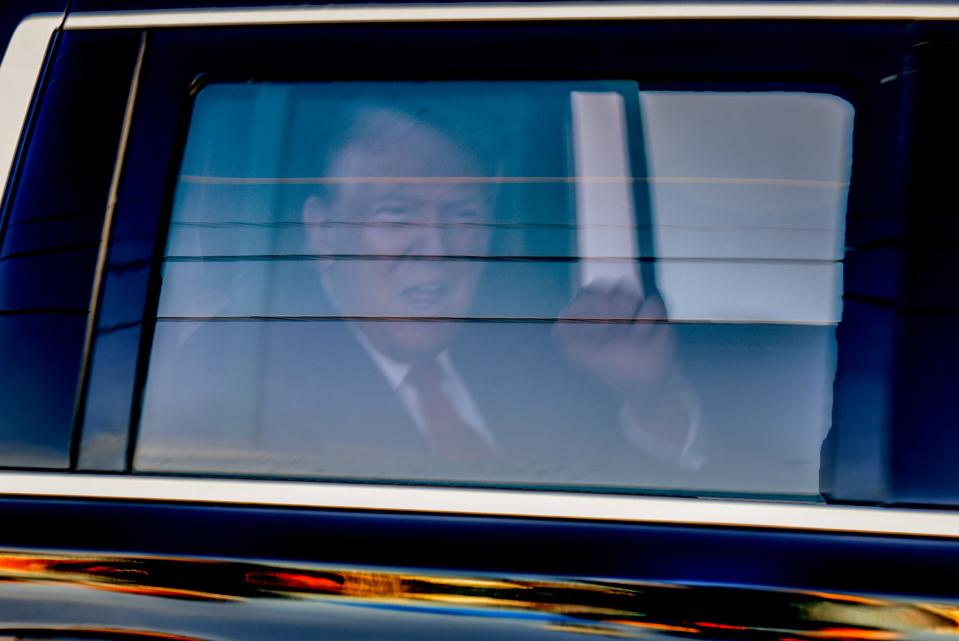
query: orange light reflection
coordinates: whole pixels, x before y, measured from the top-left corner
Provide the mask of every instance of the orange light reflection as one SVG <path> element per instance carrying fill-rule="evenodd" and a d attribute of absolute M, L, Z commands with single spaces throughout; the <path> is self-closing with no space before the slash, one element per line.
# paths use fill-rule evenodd
<path fill-rule="evenodd" d="M 700 633 L 700 629 L 671 625 L 659 623 L 630 620 L 613 619 L 606 622 L 610 623 L 659 631 L 690 633 L 695 634 Z"/>

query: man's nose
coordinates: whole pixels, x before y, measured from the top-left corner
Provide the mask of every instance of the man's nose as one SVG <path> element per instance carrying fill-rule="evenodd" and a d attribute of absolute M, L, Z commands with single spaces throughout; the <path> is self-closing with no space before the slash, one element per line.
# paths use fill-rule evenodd
<path fill-rule="evenodd" d="M 422 217 L 415 228 L 415 236 L 410 253 L 421 256 L 444 256 L 447 252 L 447 231 L 444 227 L 441 216 L 436 212 L 431 212 Z"/>

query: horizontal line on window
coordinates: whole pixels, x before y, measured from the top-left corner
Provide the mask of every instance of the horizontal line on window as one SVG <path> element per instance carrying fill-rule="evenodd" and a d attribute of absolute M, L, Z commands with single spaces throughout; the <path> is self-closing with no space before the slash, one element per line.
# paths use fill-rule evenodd
<path fill-rule="evenodd" d="M 464 323 L 556 323 L 589 324 L 634 324 L 639 323 L 689 325 L 773 325 L 831 327 L 838 325 L 836 321 L 761 319 L 667 319 L 623 317 L 580 317 L 574 318 L 505 316 L 501 317 L 478 317 L 379 316 L 313 315 L 242 315 L 186 316 L 158 315 L 157 322 L 402 322 L 425 323 L 449 322 Z"/>
<path fill-rule="evenodd" d="M 95 331 L 98 336 L 107 335 L 121 331 L 138 327 L 142 325 L 142 321 L 136 320 L 132 321 L 125 321 L 97 327 Z"/>
<path fill-rule="evenodd" d="M 604 228 L 631 230 L 679 229 L 697 231 L 721 231 L 735 233 L 743 231 L 762 230 L 787 232 L 844 233 L 842 228 L 790 227 L 767 225 L 690 225 L 657 223 L 645 225 L 602 224 L 554 223 L 522 222 L 428 222 L 402 223 L 390 223 L 371 221 L 333 221 L 317 222 L 293 221 L 173 221 L 171 227 L 210 229 L 233 228 L 262 228 L 273 229 L 292 228 L 297 229 L 305 227 L 318 228 L 349 227 L 353 226 L 362 228 L 407 226 L 437 228 L 474 227 L 488 229 L 557 229 L 575 232 L 585 229 Z"/>
<path fill-rule="evenodd" d="M 697 257 L 621 257 L 537 256 L 498 255 L 488 256 L 466 255 L 415 255 L 361 254 L 258 254 L 254 255 L 167 256 L 164 260 L 170 263 L 200 263 L 293 262 L 337 260 L 348 261 L 459 261 L 484 262 L 574 263 L 579 263 L 584 261 L 661 263 L 668 262 L 706 263 L 813 264 L 842 264 L 842 259 L 819 258 L 719 257 L 715 258 Z"/>
<path fill-rule="evenodd" d="M 138 476 L 72 473 L 0 472 L 0 495 L 7 496 L 119 500 L 124 501 L 286 507 L 343 510 L 594 521 L 716 527 L 741 527 L 774 530 L 952 538 L 959 538 L 959 513 L 913 509 L 801 504 L 756 500 L 649 497 L 577 492 L 422 487 L 376 484 Z"/>
<path fill-rule="evenodd" d="M 46 247 L 23 251 L 13 252 L 0 257 L 1 262 L 46 256 L 64 253 L 71 253 L 84 250 L 92 250 L 98 248 L 98 242 L 68 244 L 50 247 Z"/>
<path fill-rule="evenodd" d="M 809 188 L 848 188 L 849 182 L 805 179 L 756 178 L 708 177 L 647 177 L 611 176 L 429 176 L 311 177 L 252 177 L 187 175 L 179 177 L 183 183 L 210 185 L 314 185 L 385 184 L 575 184 L 581 183 L 618 184 L 630 182 L 656 184 L 685 184 L 771 186 L 779 186 Z"/>
<path fill-rule="evenodd" d="M 934 306 L 899 301 L 895 296 L 886 297 L 852 292 L 843 292 L 843 300 L 849 303 L 858 303 L 893 313 L 900 317 L 920 317 L 924 316 L 943 317 L 954 317 L 959 316 L 959 306 L 954 305 Z M 951 297 L 943 297 L 944 300 L 951 300 Z"/>
<path fill-rule="evenodd" d="M 9 222 L 9 228 L 36 225 L 61 221 L 82 221 L 84 224 L 95 223 L 103 218 L 103 212 L 69 212 L 67 213 L 37 215 L 23 215 L 18 218 L 11 218 Z"/>
<path fill-rule="evenodd" d="M 88 309 L 82 309 L 62 307 L 31 307 L 28 308 L 0 309 L 0 317 L 13 316 L 44 315 L 51 315 L 81 317 L 88 315 Z"/>

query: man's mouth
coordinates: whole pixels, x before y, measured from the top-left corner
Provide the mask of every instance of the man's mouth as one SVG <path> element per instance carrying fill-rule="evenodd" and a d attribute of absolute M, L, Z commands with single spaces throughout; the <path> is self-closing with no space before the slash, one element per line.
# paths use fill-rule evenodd
<path fill-rule="evenodd" d="M 419 312 L 435 312 L 442 304 L 445 300 L 448 292 L 448 287 L 442 283 L 430 282 L 409 287 L 402 291 L 401 296 L 408 305 Z"/>

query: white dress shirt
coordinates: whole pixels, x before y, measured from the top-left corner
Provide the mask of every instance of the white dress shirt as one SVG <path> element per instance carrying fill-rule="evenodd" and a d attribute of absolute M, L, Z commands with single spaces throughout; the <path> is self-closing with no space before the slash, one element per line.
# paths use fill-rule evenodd
<path fill-rule="evenodd" d="M 361 331 L 351 328 L 364 349 L 378 367 L 392 388 L 396 393 L 413 421 L 424 437 L 429 437 L 419 397 L 414 387 L 406 378 L 412 364 L 392 359 L 374 347 Z M 494 452 L 498 450 L 496 440 L 488 429 L 484 420 L 466 386 L 454 368 L 448 351 L 444 351 L 437 356 L 437 362 L 442 375 L 441 388 L 461 418 Z"/>

